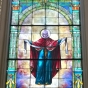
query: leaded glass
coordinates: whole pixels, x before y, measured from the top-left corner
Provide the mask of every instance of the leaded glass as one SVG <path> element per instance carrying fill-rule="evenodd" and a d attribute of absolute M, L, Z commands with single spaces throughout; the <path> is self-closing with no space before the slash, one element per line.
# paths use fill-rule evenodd
<path fill-rule="evenodd" d="M 10 26 L 9 45 L 9 50 L 8 57 L 7 70 L 6 74 L 7 74 L 6 84 L 6 88 L 83 88 L 82 67 L 82 57 L 81 50 L 82 52 L 81 41 L 81 31 L 80 10 L 80 0 L 12 0 L 11 3 L 12 6 L 11 11 L 11 22 Z"/>

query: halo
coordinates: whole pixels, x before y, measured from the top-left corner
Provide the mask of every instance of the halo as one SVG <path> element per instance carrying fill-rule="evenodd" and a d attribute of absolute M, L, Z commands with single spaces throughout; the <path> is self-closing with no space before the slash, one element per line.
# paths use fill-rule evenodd
<path fill-rule="evenodd" d="M 50 37 L 50 33 L 51 34 L 49 30 L 45 29 L 42 29 L 40 33 L 41 33 L 41 37 L 43 38 L 42 33 L 45 31 L 49 32 L 48 33 L 48 37 Z"/>

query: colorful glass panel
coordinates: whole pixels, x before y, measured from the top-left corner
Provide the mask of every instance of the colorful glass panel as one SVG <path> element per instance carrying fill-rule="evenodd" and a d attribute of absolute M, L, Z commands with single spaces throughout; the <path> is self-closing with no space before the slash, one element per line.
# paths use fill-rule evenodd
<path fill-rule="evenodd" d="M 80 11 L 80 1 L 78 0 L 12 0 L 11 20 L 10 29 L 9 49 L 8 58 L 7 71 L 6 88 L 83 88 L 82 67 L 81 40 L 81 36 Z"/>

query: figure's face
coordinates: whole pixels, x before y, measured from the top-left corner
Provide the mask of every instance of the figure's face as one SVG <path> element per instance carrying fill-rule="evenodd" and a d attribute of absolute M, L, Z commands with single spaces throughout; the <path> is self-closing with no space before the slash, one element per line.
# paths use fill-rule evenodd
<path fill-rule="evenodd" d="M 48 32 L 43 32 L 45 33 L 42 33 L 43 38 L 48 38 L 49 36 L 48 37 Z"/>
<path fill-rule="evenodd" d="M 50 34 L 49 30 L 42 30 L 41 35 L 42 38 L 49 38 Z"/>

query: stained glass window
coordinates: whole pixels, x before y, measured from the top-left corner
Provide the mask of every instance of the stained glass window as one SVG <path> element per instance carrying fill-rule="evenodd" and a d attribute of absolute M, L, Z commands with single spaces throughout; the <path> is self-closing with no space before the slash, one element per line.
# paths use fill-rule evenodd
<path fill-rule="evenodd" d="M 6 88 L 83 88 L 82 67 L 82 57 L 81 50 L 82 52 L 81 42 L 81 38 L 80 33 L 81 29 L 80 10 L 80 0 L 12 0 L 11 7 L 11 19 L 10 26 L 9 45 L 8 62 L 7 67 L 6 74 L 7 72 L 6 84 Z"/>

